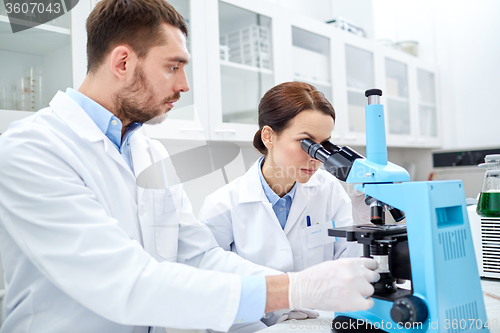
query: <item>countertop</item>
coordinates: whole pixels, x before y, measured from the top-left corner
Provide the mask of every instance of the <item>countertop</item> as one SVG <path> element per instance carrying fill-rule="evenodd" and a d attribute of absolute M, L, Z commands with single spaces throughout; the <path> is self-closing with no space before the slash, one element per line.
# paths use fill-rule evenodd
<path fill-rule="evenodd" d="M 274 325 L 258 332 L 286 332 L 288 333 L 304 331 L 302 332 L 331 333 L 330 323 L 334 317 L 334 313 L 325 311 L 317 311 L 321 314 L 318 318 L 314 319 L 288 321 Z M 483 296 L 486 308 L 488 319 L 491 324 L 490 329 L 490 333 L 500 333 L 500 280 L 488 279 L 482 279 L 481 283 L 483 291 Z"/>

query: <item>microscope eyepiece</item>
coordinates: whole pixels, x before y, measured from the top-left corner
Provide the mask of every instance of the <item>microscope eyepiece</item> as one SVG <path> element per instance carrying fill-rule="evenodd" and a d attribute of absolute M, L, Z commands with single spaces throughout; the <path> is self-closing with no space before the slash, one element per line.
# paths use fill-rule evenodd
<path fill-rule="evenodd" d="M 368 97 L 374 95 L 382 96 L 382 90 L 378 89 L 370 89 L 365 91 L 365 97 Z"/>
<path fill-rule="evenodd" d="M 346 181 L 352 165 L 357 158 L 364 158 L 361 155 L 347 146 L 342 148 L 328 141 L 321 144 L 316 143 L 310 139 L 303 139 L 301 142 L 301 148 L 309 154 L 313 158 L 322 162 L 326 171 L 327 171 L 342 181 Z"/>

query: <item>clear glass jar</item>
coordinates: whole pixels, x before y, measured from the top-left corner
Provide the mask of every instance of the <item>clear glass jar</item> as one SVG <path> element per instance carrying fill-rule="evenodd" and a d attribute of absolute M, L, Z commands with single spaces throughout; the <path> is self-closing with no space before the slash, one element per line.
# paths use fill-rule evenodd
<path fill-rule="evenodd" d="M 477 214 L 484 217 L 500 217 L 500 155 L 487 155 L 485 158 L 485 163 L 479 165 L 479 167 L 487 168 L 484 179 L 482 189 L 477 207 Z"/>

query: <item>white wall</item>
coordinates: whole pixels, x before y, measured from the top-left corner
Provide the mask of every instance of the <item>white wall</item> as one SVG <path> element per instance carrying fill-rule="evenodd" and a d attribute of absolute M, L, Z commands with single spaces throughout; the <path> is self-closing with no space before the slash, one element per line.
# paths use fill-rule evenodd
<path fill-rule="evenodd" d="M 443 149 L 454 149 L 495 146 L 500 146 L 500 137 L 497 133 L 500 122 L 500 111 L 498 107 L 497 95 L 500 90 L 500 66 L 497 61 L 500 57 L 500 22 L 499 18 L 500 8 L 500 1 L 494 0 L 471 1 L 467 0 L 375 0 L 373 3 L 375 39 L 390 39 L 394 41 L 409 40 L 418 40 L 420 45 L 420 57 L 437 65 L 437 94 L 443 122 Z"/>
<path fill-rule="evenodd" d="M 389 40 L 395 43 L 401 41 L 419 41 L 419 57 L 433 63 L 435 62 L 435 49 L 434 24 L 435 0 L 407 0 L 403 1 L 399 0 L 377 0 L 373 2 L 374 40 Z"/>
<path fill-rule="evenodd" d="M 500 67 L 499 63 L 500 55 L 500 1 L 492 0 L 469 1 L 465 0 L 442 0 L 437 2 L 436 11 L 436 62 L 438 69 L 438 85 L 442 110 L 445 122 L 444 133 L 444 148 L 466 147 L 499 146 L 500 142 L 499 128 L 500 122 L 500 111 L 498 97 L 500 89 Z"/>

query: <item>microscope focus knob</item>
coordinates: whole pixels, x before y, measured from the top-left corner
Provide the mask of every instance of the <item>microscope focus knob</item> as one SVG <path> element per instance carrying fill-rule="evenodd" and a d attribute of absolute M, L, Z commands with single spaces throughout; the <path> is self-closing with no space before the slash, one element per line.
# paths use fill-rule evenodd
<path fill-rule="evenodd" d="M 390 314 L 392 319 L 397 323 L 416 323 L 425 321 L 428 315 L 427 307 L 423 300 L 415 296 L 409 296 L 397 299 L 393 304 Z"/>

